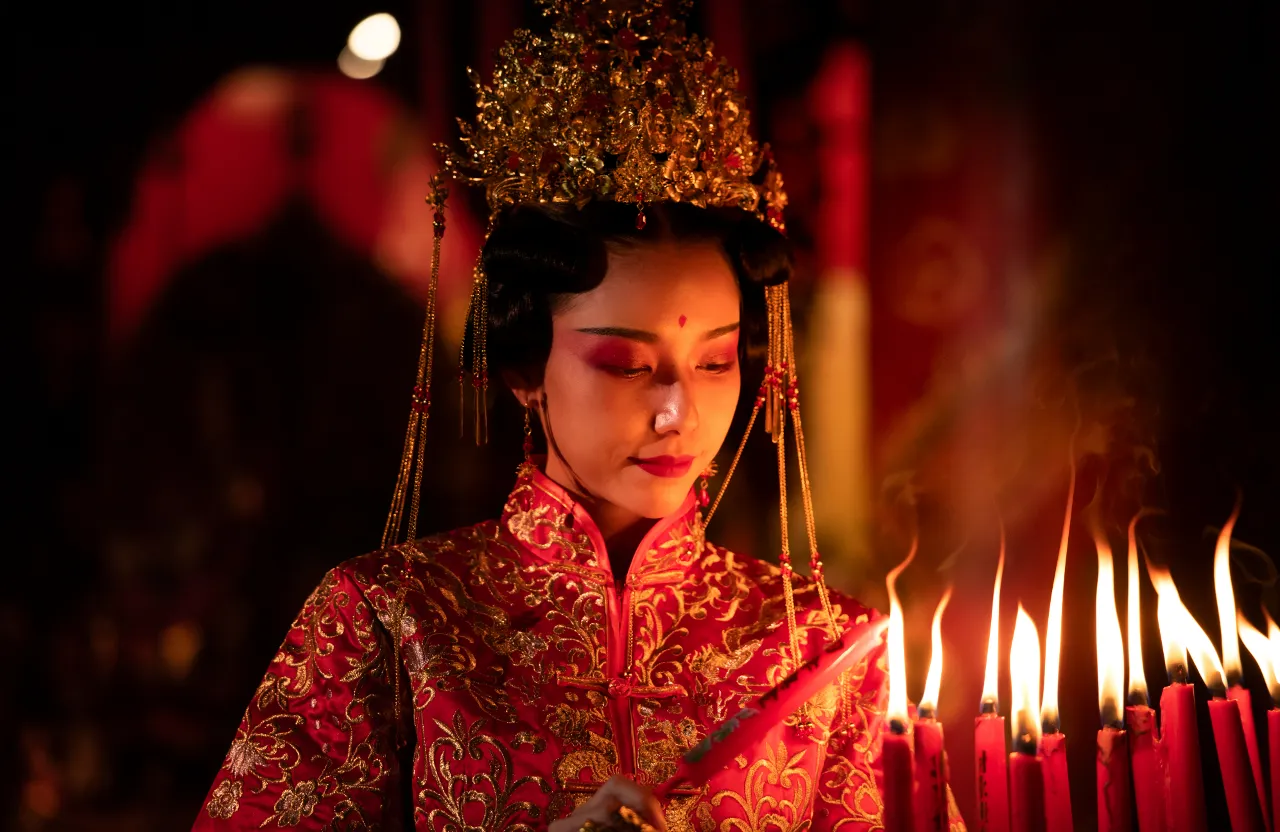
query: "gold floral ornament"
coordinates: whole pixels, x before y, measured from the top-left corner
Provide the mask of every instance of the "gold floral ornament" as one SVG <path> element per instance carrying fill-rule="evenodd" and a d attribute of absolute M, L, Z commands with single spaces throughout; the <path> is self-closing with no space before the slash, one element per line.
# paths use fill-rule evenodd
<path fill-rule="evenodd" d="M 470 70 L 478 110 L 474 122 L 460 120 L 462 151 L 439 145 L 445 161 L 441 177 L 484 187 L 491 214 L 518 203 L 570 203 L 580 207 L 595 199 L 637 204 L 640 228 L 644 203 L 667 201 L 741 208 L 782 230 L 786 195 L 768 146 L 759 146 L 749 133 L 750 118 L 735 70 L 715 55 L 710 41 L 688 33 L 681 18 L 691 4 L 644 0 L 630 4 L 597 0 L 543 0 L 543 13 L 553 20 L 547 37 L 519 29 L 500 50 L 491 85 L 484 83 Z"/>

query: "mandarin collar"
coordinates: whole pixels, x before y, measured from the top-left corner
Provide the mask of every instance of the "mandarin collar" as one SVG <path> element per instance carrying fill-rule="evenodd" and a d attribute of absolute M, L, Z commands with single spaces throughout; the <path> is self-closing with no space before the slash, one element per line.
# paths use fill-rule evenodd
<path fill-rule="evenodd" d="M 572 570 L 598 573 L 609 580 L 613 579 L 606 547 L 598 527 L 586 508 L 542 471 L 542 457 L 520 465 L 516 482 L 504 507 L 501 524 L 533 558 Z M 680 507 L 673 513 L 657 521 L 641 541 L 633 557 L 626 581 L 630 588 L 680 580 L 697 560 L 699 545 L 696 516 L 696 500 L 692 488 Z"/>

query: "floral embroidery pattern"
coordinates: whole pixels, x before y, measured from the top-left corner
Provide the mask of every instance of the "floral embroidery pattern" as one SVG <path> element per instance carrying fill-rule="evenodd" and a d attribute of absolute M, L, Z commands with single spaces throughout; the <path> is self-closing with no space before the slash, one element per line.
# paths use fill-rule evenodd
<path fill-rule="evenodd" d="M 697 540 L 692 522 L 694 507 L 658 523 L 645 551 L 638 552 L 624 587 L 615 586 L 586 514 L 534 467 L 525 465 L 500 519 L 355 558 L 327 574 L 303 607 L 245 713 L 222 768 L 230 775 L 212 788 L 197 828 L 232 816 L 245 826 L 297 826 L 314 817 L 340 828 L 480 829 L 528 832 L 570 812 L 616 772 L 653 784 L 672 776 L 683 753 L 824 645 L 829 626 L 811 583 L 796 581 L 801 656 L 790 655 L 778 569 Z M 871 832 L 882 825 L 874 771 L 887 673 L 880 655 L 847 673 L 842 695 L 829 688 L 809 702 L 808 725 L 784 724 L 765 729 L 756 747 L 707 783 L 678 785 L 664 808 L 669 829 L 705 832 L 776 832 L 780 830 Z M 832 593 L 838 628 L 873 614 L 849 599 Z"/>
<path fill-rule="evenodd" d="M 208 815 L 212 818 L 223 820 L 228 819 L 238 810 L 242 787 L 240 782 L 229 780 L 224 780 L 213 790 L 206 807 Z"/>

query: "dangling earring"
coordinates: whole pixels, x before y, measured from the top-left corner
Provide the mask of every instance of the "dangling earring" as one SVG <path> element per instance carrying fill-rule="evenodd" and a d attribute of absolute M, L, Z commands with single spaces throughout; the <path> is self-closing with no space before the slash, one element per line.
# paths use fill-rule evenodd
<path fill-rule="evenodd" d="M 531 404 L 526 401 L 524 407 L 524 432 L 523 449 L 524 461 L 528 464 L 531 460 L 533 449 L 533 440 L 531 424 Z"/>
<path fill-rule="evenodd" d="M 708 479 L 717 473 L 714 459 L 702 473 L 699 480 L 697 497 L 698 505 L 694 520 L 694 532 L 695 544 L 699 553 L 705 548 L 705 527 L 704 512 L 710 504 L 710 499 Z"/>

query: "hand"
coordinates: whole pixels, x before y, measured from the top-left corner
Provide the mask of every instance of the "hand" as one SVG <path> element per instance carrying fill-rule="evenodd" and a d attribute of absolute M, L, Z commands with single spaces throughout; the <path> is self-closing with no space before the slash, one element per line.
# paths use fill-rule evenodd
<path fill-rule="evenodd" d="M 626 807 L 635 811 L 649 824 L 659 832 L 666 832 L 664 816 L 661 806 L 650 790 L 639 785 L 626 776 L 615 775 L 603 784 L 585 803 L 569 816 L 553 822 L 548 826 L 548 832 L 578 832 L 589 820 L 606 829 L 616 822 L 615 813 L 621 808 Z"/>

